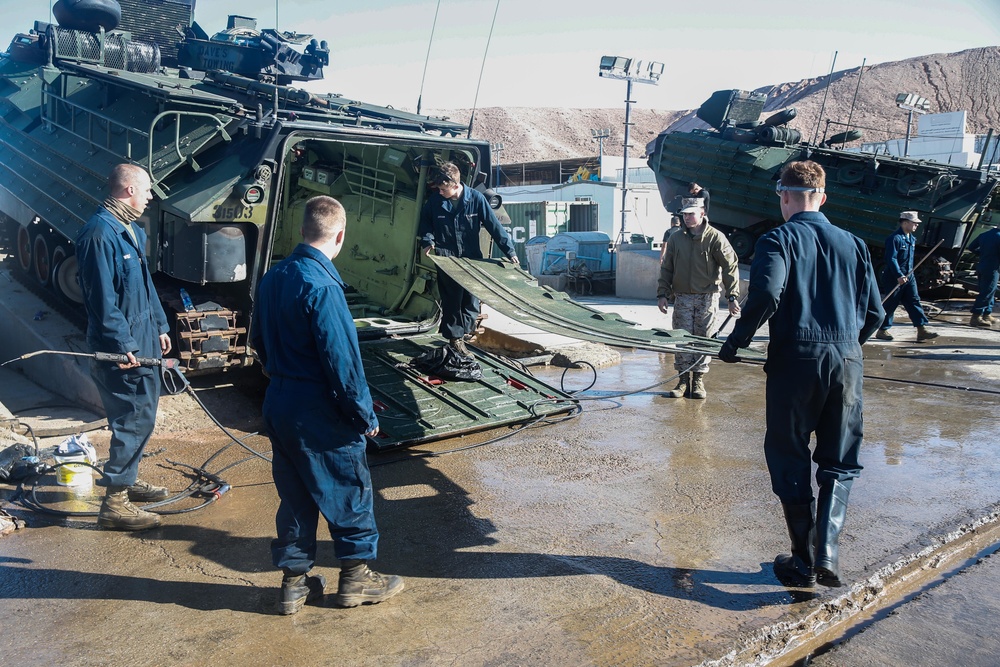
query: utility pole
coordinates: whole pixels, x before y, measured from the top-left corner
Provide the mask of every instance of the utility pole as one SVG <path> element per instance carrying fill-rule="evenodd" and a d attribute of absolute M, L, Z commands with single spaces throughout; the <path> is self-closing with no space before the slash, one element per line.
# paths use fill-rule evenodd
<path fill-rule="evenodd" d="M 500 187 L 501 175 L 501 164 L 500 155 L 504 150 L 504 144 L 501 142 L 491 144 L 491 153 L 495 156 L 496 166 L 496 179 L 494 183 L 494 188 Z"/>

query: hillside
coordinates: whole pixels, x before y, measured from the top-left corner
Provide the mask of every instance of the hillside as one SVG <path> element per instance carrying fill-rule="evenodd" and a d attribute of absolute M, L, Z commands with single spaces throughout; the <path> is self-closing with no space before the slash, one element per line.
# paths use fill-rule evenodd
<path fill-rule="evenodd" d="M 801 131 L 805 140 L 812 140 L 820 120 L 818 135 L 822 141 L 828 119 L 845 123 L 851 115 L 851 102 L 858 91 L 850 126 L 865 129 L 864 141 L 879 141 L 905 135 L 907 114 L 895 107 L 894 97 L 900 92 L 915 93 L 930 100 L 932 112 L 968 111 L 968 132 L 985 133 L 991 128 L 1000 129 L 1000 47 L 985 47 L 948 54 L 936 54 L 865 67 L 858 89 L 859 67 L 833 73 L 824 111 L 819 118 L 828 77 L 776 84 L 756 90 L 768 94 L 767 113 L 794 106 L 798 117 L 788 125 Z M 591 138 L 590 129 L 611 128 L 612 138 L 604 142 L 607 155 L 621 155 L 624 109 L 518 108 L 491 107 L 477 110 L 473 135 L 494 142 L 504 142 L 505 149 L 500 157 L 503 164 L 597 155 L 597 145 Z M 633 105 L 631 140 L 634 155 L 642 155 L 645 145 L 664 129 L 683 130 L 706 126 L 694 116 L 694 110 L 652 110 Z M 446 115 L 455 120 L 468 121 L 469 109 L 429 111 L 435 115 Z M 845 128 L 831 124 L 828 135 Z"/>

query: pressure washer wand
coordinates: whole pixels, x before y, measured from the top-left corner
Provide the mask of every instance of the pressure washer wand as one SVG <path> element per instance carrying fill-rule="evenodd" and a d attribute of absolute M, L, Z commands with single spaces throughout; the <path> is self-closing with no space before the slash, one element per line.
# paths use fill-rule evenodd
<path fill-rule="evenodd" d="M 51 354 L 67 356 L 89 357 L 101 362 L 107 362 L 123 364 L 129 364 L 130 360 L 126 354 L 100 352 L 90 353 L 83 353 L 54 350 L 41 350 L 28 353 L 16 358 L 0 363 L 0 367 L 18 361 L 44 354 Z M 177 368 L 178 360 L 173 358 L 161 358 L 135 357 L 135 361 L 141 366 L 152 367 L 163 367 L 169 369 Z"/>
<path fill-rule="evenodd" d="M 907 275 L 907 279 L 913 276 L 915 272 L 926 259 L 928 259 L 941 244 L 944 239 L 940 239 L 936 245 L 919 261 Z M 897 283 L 889 293 L 882 299 L 881 303 L 883 304 L 898 290 L 901 285 Z"/>

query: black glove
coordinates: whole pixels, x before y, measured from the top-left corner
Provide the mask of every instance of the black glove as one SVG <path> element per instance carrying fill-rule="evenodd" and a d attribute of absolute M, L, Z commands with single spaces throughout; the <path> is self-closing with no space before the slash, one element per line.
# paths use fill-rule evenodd
<path fill-rule="evenodd" d="M 721 347 L 718 356 L 723 362 L 730 363 L 736 363 L 740 361 L 740 357 L 738 355 L 738 349 L 734 343 L 727 339 L 727 340 Z"/>

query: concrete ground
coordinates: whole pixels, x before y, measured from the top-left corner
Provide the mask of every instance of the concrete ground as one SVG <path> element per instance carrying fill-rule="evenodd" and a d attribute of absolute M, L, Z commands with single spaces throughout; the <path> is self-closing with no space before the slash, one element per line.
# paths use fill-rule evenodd
<path fill-rule="evenodd" d="M 717 665 L 783 663 L 866 612 L 885 606 L 976 539 L 990 541 L 1000 508 L 995 442 L 1000 420 L 1000 332 L 981 332 L 960 324 L 967 316 L 943 314 L 939 341 L 917 345 L 904 330 L 895 342 L 867 345 L 865 472 L 855 485 L 842 544 L 842 566 L 852 587 L 787 590 L 771 575 L 771 559 L 788 545 L 779 505 L 771 492 L 762 453 L 764 374 L 759 366 L 712 363 L 706 401 L 670 400 L 657 394 L 674 383 L 617 399 L 618 395 L 671 379 L 673 356 L 624 350 L 621 365 L 599 371 L 576 419 L 518 430 L 508 429 L 370 457 L 381 540 L 377 569 L 405 577 L 407 590 L 381 605 L 341 611 L 326 601 L 287 618 L 274 614 L 279 575 L 270 566 L 269 546 L 277 501 L 266 463 L 252 458 L 221 473 L 234 489 L 202 511 L 165 516 L 163 527 L 136 535 L 95 530 L 92 518 L 58 520 L 6 504 L 30 525 L 0 540 L 0 662 L 84 665 L 244 664 L 263 665 Z M 188 481 L 167 459 L 200 466 L 230 440 L 209 424 L 182 431 L 157 431 L 142 475 L 180 491 Z M 198 392 L 210 411 L 241 435 L 256 430 L 259 393 L 240 380 L 232 386 Z M 46 485 L 37 496 L 62 507 L 97 509 L 94 497 Z M 651 302 L 605 302 L 602 308 L 652 321 L 660 318 Z M 321 541 L 317 570 L 335 586 L 337 563 L 327 536 Z M 216 471 L 249 456 L 232 446 L 205 466 Z M 566 389 L 583 389 L 593 379 L 589 369 L 566 372 Z M 166 398 L 160 412 L 186 412 L 194 404 L 186 396 Z M 536 373 L 557 386 L 563 369 L 548 368 Z M 511 437 L 480 447 L 447 453 L 500 435 Z M 246 443 L 266 452 L 267 439 L 251 435 Z M 106 449 L 106 434 L 97 431 L 90 438 Z"/>

